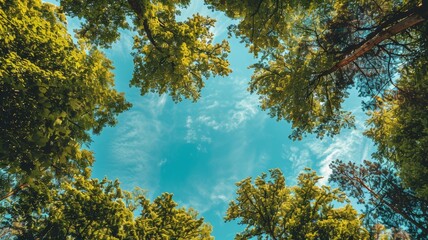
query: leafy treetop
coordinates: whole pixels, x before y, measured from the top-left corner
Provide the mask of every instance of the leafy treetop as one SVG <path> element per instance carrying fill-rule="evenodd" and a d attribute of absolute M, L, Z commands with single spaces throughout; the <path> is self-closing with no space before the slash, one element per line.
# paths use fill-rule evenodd
<path fill-rule="evenodd" d="M 183 21 L 176 20 L 179 13 L 178 7 L 183 7 L 189 5 L 189 0 L 175 0 L 171 1 L 157 0 L 133 0 L 123 1 L 105 0 L 101 1 L 95 0 L 84 1 L 80 0 L 62 0 L 61 5 L 63 10 L 71 16 L 75 16 L 84 19 L 83 24 L 77 32 L 79 37 L 86 38 L 94 44 L 107 47 L 119 38 L 121 29 L 132 29 L 136 31 L 134 38 L 133 54 L 134 60 L 134 73 L 130 84 L 140 88 L 142 95 L 151 92 L 170 94 L 173 100 L 177 102 L 185 98 L 195 101 L 199 99 L 201 90 L 204 86 L 204 80 L 211 76 L 219 75 L 224 76 L 230 74 L 229 64 L 226 59 L 227 54 L 230 50 L 227 42 L 213 43 L 213 34 L 209 31 L 216 24 L 214 19 L 196 14 Z"/>
<path fill-rule="evenodd" d="M 116 122 L 116 115 L 129 108 L 130 104 L 125 101 L 124 95 L 115 90 L 111 62 L 100 52 L 83 43 L 78 45 L 73 42 L 65 26 L 65 17 L 56 6 L 36 0 L 25 0 L 21 1 L 1 0 L 0 5 L 0 128 L 0 166 L 3 180 L 18 186 L 15 190 L 43 175 L 63 177 L 81 173 L 93 162 L 92 153 L 81 148 L 81 144 L 90 142 L 90 131 L 97 135 L 106 125 L 113 126 Z"/>
<path fill-rule="evenodd" d="M 367 239 L 367 232 L 362 226 L 360 217 L 352 206 L 347 204 L 342 207 L 336 208 L 332 204 L 348 201 L 343 193 L 336 189 L 332 189 L 327 186 L 317 186 L 320 179 L 315 172 L 308 169 L 298 176 L 298 186 L 287 187 L 282 172 L 278 169 L 272 169 L 270 173 L 270 179 L 265 173 L 256 178 L 253 185 L 250 177 L 237 183 L 238 188 L 236 200 L 230 202 L 225 221 L 240 219 L 240 224 L 246 225 L 245 230 L 237 235 L 235 239 L 248 239 L 254 237 L 260 239 Z"/>
<path fill-rule="evenodd" d="M 357 85 L 360 96 L 367 97 L 382 96 L 385 89 L 394 84 L 398 70 L 402 64 L 409 64 L 427 54 L 426 35 L 426 21 L 428 9 L 428 2 L 419 0 L 400 1 L 350 0 L 304 1 L 284 1 L 264 0 L 239 2 L 231 0 L 207 0 L 213 9 L 223 11 L 230 17 L 239 20 L 238 24 L 230 26 L 231 32 L 242 39 L 260 61 L 252 66 L 255 72 L 250 83 L 249 90 L 260 95 L 261 107 L 270 111 L 270 116 L 291 121 L 294 131 L 290 137 L 300 140 L 305 133 L 315 133 L 319 137 L 338 134 L 342 127 L 354 127 L 354 119 L 351 113 L 342 109 L 343 102 L 349 95 L 349 89 Z M 373 101 L 369 101 L 362 106 L 373 107 Z"/>
<path fill-rule="evenodd" d="M 172 194 L 165 193 L 158 197 L 152 202 L 145 197 L 144 192 L 140 189 L 130 192 L 121 189 L 118 181 L 92 179 L 81 176 L 74 176 L 73 180 L 64 182 L 59 185 L 40 181 L 22 190 L 19 195 L 14 195 L 6 202 L 0 206 L 0 215 L 2 219 L 0 227 L 7 230 L 7 236 L 13 239 L 76 239 L 145 240 L 149 239 L 182 240 L 213 240 L 211 233 L 212 229 L 193 209 L 178 208 L 178 204 L 172 200 Z M 141 209 L 141 213 L 135 217 L 134 215 L 137 209 Z"/>

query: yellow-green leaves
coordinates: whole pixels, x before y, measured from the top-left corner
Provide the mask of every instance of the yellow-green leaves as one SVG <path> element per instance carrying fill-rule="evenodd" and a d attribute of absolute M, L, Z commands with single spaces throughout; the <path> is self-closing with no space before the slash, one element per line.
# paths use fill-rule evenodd
<path fill-rule="evenodd" d="M 315 172 L 308 169 L 298 177 L 298 186 L 286 187 L 284 177 L 279 169 L 272 169 L 269 178 L 265 173 L 256 178 L 253 184 L 250 177 L 238 183 L 237 198 L 230 203 L 225 220 L 229 221 L 239 219 L 239 223 L 246 226 L 244 231 L 236 235 L 236 239 L 249 239 L 253 237 L 275 239 L 367 239 L 368 235 L 366 230 L 362 226 L 361 220 L 356 211 L 348 203 L 344 207 L 336 208 L 332 207 L 334 203 L 343 203 L 347 200 L 345 195 L 337 189 L 318 185 L 321 178 L 317 176 Z"/>
<path fill-rule="evenodd" d="M 422 20 L 422 12 L 426 12 L 420 1 L 390 1 L 384 4 L 377 4 L 373 1 L 347 0 L 305 1 L 280 1 L 268 0 L 260 1 L 206 0 L 213 9 L 223 11 L 231 18 L 238 20 L 237 24 L 229 27 L 230 32 L 241 38 L 260 63 L 251 66 L 255 71 L 250 83 L 249 91 L 259 94 L 262 109 L 268 110 L 272 117 L 291 122 L 294 130 L 290 137 L 294 139 L 300 139 L 307 133 L 314 133 L 319 137 L 338 134 L 342 128 L 350 128 L 354 126 L 354 120 L 352 114 L 342 109 L 342 103 L 348 96 L 348 92 L 355 84 L 361 96 L 370 98 L 381 94 L 394 80 L 401 63 L 410 63 L 424 55 L 418 53 L 419 49 L 426 52 L 426 31 L 422 25 L 406 25 L 400 21 L 419 14 Z M 390 33 L 390 28 L 396 28 L 399 23 L 403 24 L 405 31 Z M 366 107 L 373 102 L 369 101 L 362 106 Z"/>
<path fill-rule="evenodd" d="M 75 175 L 72 180 L 59 183 L 45 183 L 39 180 L 22 190 L 23 192 L 19 197 L 13 196 L 13 200 L 0 206 L 0 214 L 6 217 L 0 222 L 0 228 L 9 229 L 12 236 L 22 239 L 104 239 L 118 240 L 120 239 L 135 240 L 160 239 L 181 240 L 213 240 L 211 233 L 212 229 L 210 225 L 204 222 L 203 218 L 197 218 L 198 214 L 195 210 L 178 207 L 178 204 L 173 201 L 172 194 L 162 194 L 152 202 L 145 197 L 141 189 L 131 192 L 121 190 L 118 180 L 112 181 L 105 179 L 101 180 Z M 141 210 L 141 214 L 135 216 L 137 206 Z"/>
<path fill-rule="evenodd" d="M 219 75 L 224 76 L 230 73 L 229 64 L 225 59 L 229 50 L 229 46 L 226 41 L 216 44 L 212 43 L 213 39 L 213 34 L 209 31 L 214 25 L 215 20 L 196 14 L 182 22 L 177 22 L 175 14 L 176 11 L 174 6 L 170 6 L 159 3 L 149 5 L 144 15 L 139 17 L 136 22 L 140 35 L 135 37 L 134 50 L 134 75 L 130 85 L 140 87 L 143 95 L 149 92 L 155 92 L 160 94 L 167 93 L 171 96 L 174 101 L 180 101 L 184 98 L 195 101 L 199 99 L 201 89 L 205 86 L 204 81 L 211 76 Z"/>
<path fill-rule="evenodd" d="M 136 230 L 138 239 L 144 239 L 187 240 L 211 240 L 215 239 L 211 235 L 211 226 L 206 223 L 204 223 L 203 218 L 197 218 L 197 212 L 192 209 L 177 208 L 178 204 L 172 200 L 172 194 L 165 193 L 155 199 L 152 203 L 142 195 L 139 199 L 142 209 L 141 214 L 142 215 L 136 218 Z"/>
<path fill-rule="evenodd" d="M 130 84 L 140 88 L 142 96 L 149 92 L 155 92 L 161 94 L 168 93 L 176 103 L 184 98 L 194 101 L 199 99 L 201 90 L 204 86 L 204 81 L 211 76 L 225 76 L 230 73 L 229 64 L 226 58 L 229 51 L 229 46 L 227 42 L 213 43 L 213 35 L 210 29 L 214 27 L 214 20 L 208 17 L 204 17 L 197 14 L 183 21 L 176 20 L 179 13 L 178 7 L 188 6 L 189 0 L 166 1 L 156 0 L 127 0 L 115 1 L 109 0 L 97 1 L 63 0 L 61 5 L 65 11 L 73 16 L 84 18 L 84 23 L 78 31 L 79 35 L 88 39 L 93 43 L 105 47 L 118 39 L 120 29 L 127 29 L 131 24 L 137 33 L 134 39 L 134 74 Z M 133 25 L 127 21 L 132 20 Z"/>
<path fill-rule="evenodd" d="M 47 233 L 48 238 L 66 238 L 72 236 L 76 238 L 87 239 L 123 239 L 133 236 L 133 213 L 127 207 L 122 200 L 123 196 L 118 181 L 109 181 L 105 179 L 99 181 L 96 179 L 87 179 L 76 175 L 73 182 L 66 182 L 62 184 L 62 191 L 57 194 L 54 199 L 48 206 L 49 217 L 45 223 L 47 228 L 50 224 L 54 226 L 56 231 Z"/>
<path fill-rule="evenodd" d="M 112 43 L 119 39 L 120 35 L 120 29 L 129 29 L 129 24 L 126 19 L 127 9 L 122 7 L 126 4 L 126 0 L 60 0 L 62 9 L 72 17 L 77 17 L 83 20 L 80 28 L 77 32 L 78 36 L 81 38 L 87 39 L 96 44 L 105 47 L 110 47 Z"/>
<path fill-rule="evenodd" d="M 376 99 L 377 108 L 373 111 L 369 112 L 370 117 L 368 121 L 370 128 L 365 134 L 373 140 L 379 149 L 374 156 L 378 159 L 387 159 L 395 163 L 405 186 L 415 190 L 418 196 L 428 200 L 428 165 L 427 161 L 428 151 L 428 87 L 428 72 L 426 67 L 428 60 L 426 56 L 411 65 L 406 66 L 401 70 L 402 75 L 397 82 L 397 89 L 387 91 L 382 98 L 380 97 Z"/>
<path fill-rule="evenodd" d="M 64 25 L 64 17 L 55 6 L 36 0 L 14 1 L 8 0 L 0 2 L 0 23 L 2 27 L 0 33 L 0 132 L 1 136 L 0 143 L 2 151 L 0 155 L 1 167 L 4 171 L 14 173 L 15 180 L 19 182 L 21 177 L 27 177 L 58 173 L 58 178 L 84 170 L 94 161 L 90 153 L 80 149 L 80 145 L 90 141 L 89 130 L 98 134 L 105 125 L 115 125 L 117 114 L 129 108 L 129 104 L 125 101 L 124 96 L 113 88 L 112 63 L 99 51 L 74 44 Z"/>

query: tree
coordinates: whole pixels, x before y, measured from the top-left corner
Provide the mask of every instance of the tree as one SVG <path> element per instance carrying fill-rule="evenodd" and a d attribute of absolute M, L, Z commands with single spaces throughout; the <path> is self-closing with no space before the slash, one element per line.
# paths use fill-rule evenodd
<path fill-rule="evenodd" d="M 357 86 L 360 95 L 364 97 L 382 96 L 383 91 L 394 84 L 398 70 L 402 64 L 411 63 L 428 53 L 426 43 L 428 2 L 419 0 L 403 1 L 371 1 L 349 0 L 313 1 L 282 1 L 266 0 L 238 2 L 231 0 L 206 0 L 211 4 L 213 9 L 223 11 L 230 17 L 239 20 L 238 24 L 230 26 L 230 30 L 250 47 L 250 51 L 261 60 L 252 66 L 255 71 L 250 84 L 249 90 L 260 95 L 262 109 L 270 110 L 270 116 L 292 122 L 294 130 L 291 137 L 298 140 L 306 133 L 316 133 L 318 137 L 337 134 L 344 127 L 353 127 L 353 116 L 341 108 L 350 88 Z M 363 106 L 372 107 L 372 101 Z"/>
<path fill-rule="evenodd" d="M 69 238 L 78 239 L 124 239 L 128 237 L 132 237 L 133 225 L 133 213 L 125 204 L 123 200 L 124 197 L 117 181 L 113 182 L 105 179 L 100 181 L 79 176 L 75 176 L 73 182 L 64 182 L 58 187 L 52 184 L 48 185 L 42 182 L 38 182 L 30 187 L 24 189 L 22 193 L 13 197 L 5 209 L 7 217 L 3 221 L 3 227 L 7 227 L 14 230 L 14 236 L 18 239 L 65 239 Z"/>
<path fill-rule="evenodd" d="M 152 204 L 148 199 L 140 196 L 140 204 L 142 208 L 141 215 L 135 219 L 138 239 L 161 239 L 194 240 L 200 239 L 201 240 L 212 240 L 214 239 L 210 234 L 212 230 L 210 225 L 204 223 L 203 218 L 198 219 L 196 210 L 191 209 L 187 210 L 183 208 L 177 208 L 178 204 L 172 200 L 172 194 L 164 193 L 155 199 Z"/>
<path fill-rule="evenodd" d="M 196 14 L 184 21 L 178 21 L 176 17 L 180 14 L 178 7 L 183 7 L 189 4 L 190 0 L 173 0 L 169 1 L 159 0 L 123 0 L 119 1 L 109 0 L 100 1 L 96 0 L 85 1 L 81 0 L 61 0 L 62 9 L 71 16 L 79 17 L 84 21 L 81 27 L 77 32 L 80 37 L 86 38 L 96 45 L 107 47 L 119 38 L 121 29 L 132 29 L 137 33 L 134 37 L 134 50 L 132 54 L 134 58 L 134 73 L 130 84 L 141 88 L 141 95 L 150 92 L 155 92 L 160 94 L 169 93 L 174 101 L 181 101 L 183 97 L 195 101 L 200 98 L 200 92 L 204 84 L 204 79 L 212 75 L 224 76 L 231 72 L 226 57 L 229 50 L 228 42 L 213 43 L 213 35 L 210 31 L 216 20 Z"/>
<path fill-rule="evenodd" d="M 139 191 L 135 194 L 120 190 L 118 181 L 90 179 L 90 168 L 94 160 L 91 151 L 82 149 L 80 145 L 91 142 L 90 133 L 97 134 L 106 126 L 116 124 L 116 115 L 131 107 L 123 95 L 115 90 L 111 62 L 84 37 L 90 38 L 89 34 L 81 34 L 76 45 L 66 30 L 65 16 L 58 7 L 38 0 L 0 0 L 0 136 L 0 196 L 1 236 L 20 239 L 144 239 L 148 236 L 169 239 L 211 239 L 211 227 L 197 216 L 196 211 L 177 207 L 170 194 L 164 194 L 151 203 Z M 202 75 L 207 76 L 212 72 L 224 74 L 228 72 L 227 63 L 220 59 L 227 51 L 227 43 L 209 44 L 212 34 L 208 32 L 214 21 L 196 15 L 184 23 L 175 23 L 175 5 L 152 4 L 149 16 L 162 10 L 163 14 L 159 19 L 172 18 L 168 26 L 173 32 L 160 31 L 160 22 L 151 23 L 137 15 L 135 21 L 150 25 L 149 34 L 136 41 L 136 46 L 155 36 L 158 42 L 162 40 L 162 45 L 156 50 L 146 46 L 135 55 L 148 54 L 153 61 L 167 61 L 168 66 L 175 71 L 173 64 L 189 66 L 193 80 Z M 152 68 L 150 74 L 162 75 L 160 64 L 147 62 Z M 194 92 L 186 93 L 195 97 L 201 86 L 194 86 L 187 75 L 188 86 Z M 185 43 L 193 43 L 188 48 L 198 50 L 199 55 L 188 56 Z M 132 213 L 141 202 L 142 215 L 136 219 Z M 173 33 L 184 38 L 177 42 L 172 38 Z M 103 36 L 104 44 L 108 44 L 108 37 Z M 155 57 L 161 50 L 163 58 Z M 148 71 L 140 69 L 137 74 Z M 92 25 L 92 30 L 99 28 Z M 169 50 L 168 44 L 174 45 Z M 179 75 L 177 70 L 174 77 Z M 197 35 L 192 37 L 188 33 Z"/>
<path fill-rule="evenodd" d="M 271 116 L 291 121 L 294 130 L 290 137 L 300 139 L 307 133 L 314 133 L 319 137 L 338 134 L 342 127 L 354 127 L 352 114 L 343 110 L 342 104 L 350 89 L 356 85 L 360 96 L 367 98 L 363 105 L 371 117 L 369 124 L 371 128 L 366 134 L 374 140 L 378 147 L 376 158 L 387 159 L 394 162 L 405 187 L 410 187 L 421 197 L 426 198 L 428 193 L 427 128 L 427 100 L 426 87 L 427 83 L 428 27 L 428 0 L 396 1 L 370 1 L 348 0 L 324 1 L 279 1 L 267 0 L 238 2 L 225 0 L 208 0 L 213 9 L 223 11 L 231 18 L 238 19 L 238 23 L 230 27 L 231 32 L 242 39 L 260 61 L 251 67 L 255 69 L 249 89 L 260 95 L 262 108 L 270 111 Z"/>
<path fill-rule="evenodd" d="M 8 229 L 8 236 L 13 239 L 127 239 L 131 240 L 162 239 L 211 239 L 211 226 L 205 223 L 203 219 L 197 217 L 197 212 L 191 209 L 180 208 L 172 199 L 172 194 L 163 194 L 151 202 L 144 196 L 144 192 L 138 189 L 132 192 L 125 191 L 121 189 L 118 181 L 90 179 L 80 176 L 75 176 L 73 182 L 64 182 L 58 187 L 54 185 L 47 186 L 40 182 L 23 190 L 23 194 L 11 197 L 8 205 L 0 207 L 4 212 L 4 217 L 0 225 L 2 229 Z M 140 216 L 133 216 L 137 208 L 142 208 Z"/>
<path fill-rule="evenodd" d="M 240 219 L 240 224 L 246 225 L 245 230 L 237 235 L 235 239 L 248 239 L 252 237 L 259 239 L 367 239 L 367 232 L 362 226 L 361 217 L 351 205 L 346 204 L 342 207 L 334 208 L 333 204 L 342 203 L 348 201 L 345 195 L 337 189 L 332 189 L 327 186 L 317 186 L 319 179 L 315 172 L 308 169 L 298 176 L 298 186 L 286 187 L 284 177 L 279 169 L 272 169 L 270 173 L 270 180 L 265 173 L 256 178 L 253 185 L 251 178 L 247 178 L 237 183 L 238 188 L 236 200 L 230 202 L 225 221 Z"/>
<path fill-rule="evenodd" d="M 370 118 L 368 121 L 370 128 L 365 134 L 375 141 L 378 150 L 374 157 L 378 159 L 382 159 L 386 158 L 395 163 L 399 170 L 399 174 L 405 186 L 413 189 L 418 195 L 428 201 L 428 158 L 428 94 L 428 57 L 424 57 L 408 66 L 403 66 L 402 73 L 402 78 L 397 82 L 396 89 L 390 90 L 386 92 L 383 98 L 378 98 L 376 102 L 379 106 L 377 109 L 370 113 Z"/>
<path fill-rule="evenodd" d="M 99 51 L 83 43 L 76 45 L 67 32 L 65 24 L 65 17 L 56 6 L 36 0 L 0 0 L 0 136 L 0 171 L 2 182 L 0 201 L 31 185 L 33 180 L 48 174 L 59 177 L 70 176 L 78 173 L 82 174 L 93 162 L 92 152 L 81 148 L 82 144 L 90 142 L 90 131 L 97 135 L 106 125 L 113 126 L 116 122 L 116 115 L 129 108 L 130 104 L 125 101 L 124 95 L 115 90 L 111 62 Z"/>
<path fill-rule="evenodd" d="M 380 223 L 392 229 L 399 229 L 403 228 L 415 239 L 425 239 L 428 235 L 428 203 L 425 199 L 418 197 L 412 189 L 406 188 L 398 175 L 395 167 L 390 161 L 376 162 L 365 161 L 364 164 L 358 165 L 351 162 L 347 163 L 337 160 L 331 164 L 332 172 L 330 176 L 330 181 L 338 184 L 341 189 L 347 192 L 349 196 L 359 199 L 359 203 L 366 205 L 366 220 L 370 222 L 375 222 Z"/>

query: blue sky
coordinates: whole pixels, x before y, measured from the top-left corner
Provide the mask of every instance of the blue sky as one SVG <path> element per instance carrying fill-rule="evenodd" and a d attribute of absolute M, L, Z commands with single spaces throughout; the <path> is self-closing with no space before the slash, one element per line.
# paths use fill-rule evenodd
<path fill-rule="evenodd" d="M 236 190 L 235 183 L 249 176 L 257 176 L 271 168 L 280 168 L 286 176 L 288 184 L 293 185 L 298 174 L 304 167 L 311 167 L 323 176 L 326 184 L 329 172 L 328 164 L 335 159 L 350 160 L 357 162 L 369 158 L 373 147 L 371 142 L 362 136 L 365 116 L 361 109 L 361 100 L 351 93 L 351 98 L 345 103 L 346 109 L 354 112 L 357 119 L 357 129 L 345 130 L 338 136 L 321 140 L 309 136 L 298 142 L 294 142 L 288 139 L 291 129 L 291 125 L 284 121 L 279 122 L 269 117 L 267 113 L 260 110 L 257 96 L 249 94 L 246 90 L 252 73 L 247 67 L 255 61 L 242 44 L 236 39 L 229 39 L 231 46 L 231 53 L 229 59 L 233 73 L 224 78 L 211 78 L 207 80 L 200 99 L 196 104 L 186 101 L 176 104 L 172 102 L 169 96 L 151 94 L 140 97 L 138 89 L 129 87 L 133 69 L 133 63 L 130 55 L 132 44 L 132 33 L 124 32 L 120 41 L 105 53 L 114 61 L 117 89 L 126 93 L 127 100 L 133 103 L 133 108 L 119 116 L 119 123 L 113 128 L 107 128 L 98 136 L 94 136 L 90 149 L 95 152 L 96 160 L 93 170 L 93 177 L 114 179 L 119 178 L 123 188 L 130 190 L 137 186 L 147 190 L 150 199 L 164 192 L 174 193 L 174 200 L 182 206 L 195 208 L 213 227 L 213 234 L 218 240 L 231 239 L 242 227 L 234 223 L 224 223 L 223 219 L 229 202 L 233 199 Z M 210 16 L 218 20 L 214 32 L 216 42 L 227 37 L 227 26 L 232 23 L 220 13 L 213 13 L 204 6 L 201 1 L 193 1 L 190 7 L 183 11 L 183 16 L 188 16 L 194 13 Z M 71 21 L 69 29 L 77 27 L 76 21 Z"/>

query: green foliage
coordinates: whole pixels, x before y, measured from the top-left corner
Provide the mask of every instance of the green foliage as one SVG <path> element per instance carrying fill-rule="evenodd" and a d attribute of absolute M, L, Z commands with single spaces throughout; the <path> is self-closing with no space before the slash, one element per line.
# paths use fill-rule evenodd
<path fill-rule="evenodd" d="M 378 150 L 374 157 L 380 159 L 385 158 L 394 162 L 399 170 L 399 174 L 406 186 L 411 188 L 417 192 L 419 196 L 428 199 L 428 157 L 428 71 L 426 67 L 428 63 L 427 57 L 410 65 L 406 66 L 402 69 L 402 76 L 397 84 L 397 89 L 388 91 L 383 98 L 377 98 L 378 108 L 370 113 L 370 118 L 368 121 L 371 127 L 366 133 L 378 145 Z"/>
<path fill-rule="evenodd" d="M 303 173 L 299 175 L 297 186 L 287 187 L 282 172 L 278 169 L 272 169 L 270 173 L 270 179 L 265 173 L 256 178 L 253 185 L 250 177 L 237 183 L 238 188 L 236 200 L 230 203 L 225 220 L 229 221 L 240 218 L 240 224 L 246 225 L 245 230 L 237 235 L 235 239 L 248 239 L 252 237 L 259 239 L 367 239 L 367 232 L 361 225 L 361 220 L 356 211 L 348 203 L 342 207 L 334 208 L 333 204 L 347 202 L 346 196 L 339 190 L 317 185 L 320 179 L 315 172 L 308 169 Z"/>
<path fill-rule="evenodd" d="M 81 149 L 81 144 L 90 142 L 89 130 L 96 134 L 106 125 L 115 125 L 117 115 L 131 106 L 125 101 L 124 96 L 113 88 L 112 64 L 103 54 L 84 45 L 75 45 L 66 30 L 63 16 L 54 5 L 43 3 L 39 0 L 27 0 L 23 1 L 1 0 L 0 5 L 0 136 L 0 167 L 2 172 L 10 174 L 11 181 L 26 182 L 32 177 L 39 177 L 43 174 L 55 174 L 59 176 L 71 176 L 91 165 L 93 161 L 91 152 Z"/>
<path fill-rule="evenodd" d="M 107 48 L 114 42 L 118 40 L 120 36 L 119 29 L 129 29 L 130 27 L 126 19 L 127 13 L 125 8 L 121 7 L 128 3 L 124 0 L 115 1 L 105 0 L 90 1 L 78 0 L 66 0 L 61 2 L 62 10 L 66 12 L 71 17 L 83 18 L 87 19 L 81 23 L 80 29 L 76 30 L 77 36 L 91 40 L 95 44 Z"/>
<path fill-rule="evenodd" d="M 396 168 L 390 161 L 379 161 L 375 162 L 365 161 L 364 164 L 358 165 L 352 162 L 346 163 L 340 161 L 336 161 L 331 164 L 332 172 L 330 176 L 330 180 L 339 185 L 341 189 L 347 192 L 349 196 L 359 200 L 359 203 L 365 205 L 365 225 L 374 236 L 377 230 L 372 227 L 376 227 L 376 223 L 380 223 L 392 230 L 393 234 L 401 234 L 404 232 L 396 230 L 405 229 L 408 235 L 415 239 L 425 239 L 428 235 L 428 202 L 422 198 L 418 197 L 412 190 L 404 186 L 402 179 L 398 176 Z"/>
<path fill-rule="evenodd" d="M 141 196 L 139 200 L 142 208 L 141 216 L 137 217 L 136 221 L 137 234 L 139 239 L 150 239 L 181 240 L 194 240 L 198 239 L 207 240 L 215 239 L 210 236 L 211 230 L 211 226 L 204 222 L 202 218 L 197 219 L 197 212 L 192 209 L 187 210 L 183 208 L 177 208 L 178 204 L 172 200 L 172 194 L 165 193 L 155 199 L 152 203 L 147 199 Z"/>
<path fill-rule="evenodd" d="M 226 58 L 229 51 L 229 46 L 227 42 L 213 43 L 213 34 L 209 31 L 214 26 L 215 20 L 210 18 L 201 16 L 197 14 L 183 21 L 177 21 L 179 11 L 176 7 L 188 5 L 189 0 L 171 1 L 149 0 L 139 1 L 135 0 L 121 1 L 114 1 L 110 0 L 100 1 L 62 0 L 61 5 L 64 10 L 72 16 L 84 18 L 85 22 L 78 31 L 79 36 L 88 38 L 92 43 L 103 46 L 108 46 L 120 36 L 119 29 L 128 29 L 130 24 L 137 33 L 134 37 L 133 57 L 135 66 L 133 78 L 131 82 L 132 86 L 140 87 L 142 95 L 152 91 L 160 94 L 169 93 L 174 101 L 178 102 L 185 98 L 195 101 L 199 99 L 201 90 L 204 86 L 204 79 L 217 75 L 226 76 L 231 72 Z M 126 19 L 132 19 L 132 24 L 127 22 Z"/>
<path fill-rule="evenodd" d="M 141 191 L 128 192 L 121 189 L 118 181 L 90 179 L 83 177 L 75 176 L 73 182 L 64 182 L 60 185 L 39 183 L 25 189 L 17 196 L 10 198 L 7 205 L 3 205 L 0 209 L 4 211 L 4 218 L 0 224 L 1 229 L 8 229 L 11 239 L 127 239 L 131 240 L 162 239 L 192 240 L 201 239 L 211 239 L 211 226 L 204 222 L 202 218 L 197 218 L 197 212 L 191 209 L 177 208 L 178 204 L 173 201 L 171 194 L 164 194 L 151 202 L 147 199 Z M 138 207 L 142 209 L 141 215 L 134 217 L 134 212 Z"/>
<path fill-rule="evenodd" d="M 140 87 L 142 96 L 149 92 L 168 93 L 176 103 L 183 99 L 198 100 L 205 80 L 212 76 L 226 76 L 231 72 L 226 57 L 230 50 L 227 42 L 213 43 L 213 35 L 210 31 L 216 20 L 196 14 L 184 20 L 179 20 L 179 9 L 188 5 L 191 0 L 62 0 L 60 8 L 38 0 L 0 0 L 0 214 L 2 218 L 0 236 L 31 239 L 211 239 L 211 228 L 191 209 L 178 208 L 170 194 L 164 194 L 151 202 L 140 192 L 131 193 L 121 190 L 117 181 L 88 179 L 93 160 L 92 152 L 82 149 L 81 145 L 90 142 L 90 131 L 97 135 L 104 127 L 116 124 L 116 116 L 130 107 L 123 95 L 115 90 L 111 62 L 94 45 L 106 48 L 119 39 L 121 30 L 135 31 L 133 50 L 134 72 L 130 85 Z M 427 41 L 428 25 L 425 20 L 428 4 L 427 0 L 387 1 L 380 4 L 373 0 L 284 1 L 262 0 L 254 1 L 206 0 L 212 9 L 223 11 L 239 23 L 228 28 L 246 44 L 260 62 L 251 66 L 255 71 L 250 82 L 249 91 L 259 94 L 262 108 L 270 111 L 270 116 L 292 122 L 293 132 L 290 138 L 299 139 L 307 133 L 314 133 L 319 137 L 338 134 L 343 127 L 354 127 L 354 117 L 341 108 L 350 88 L 357 86 L 360 96 L 374 98 L 363 106 L 370 110 L 370 128 L 366 133 L 378 145 L 377 160 L 391 160 L 397 170 L 385 171 L 384 166 L 368 163 L 366 167 L 338 164 L 333 179 L 352 195 L 361 199 L 367 194 L 373 211 L 382 217 L 385 226 L 396 228 L 404 224 L 411 235 L 421 239 L 426 232 L 426 201 L 428 197 L 427 163 L 428 129 Z M 248 178 L 238 183 L 237 200 L 231 202 L 225 220 L 239 219 L 247 228 L 235 238 L 310 239 L 365 239 L 368 235 L 354 209 L 348 204 L 336 209 L 332 205 L 348 201 L 338 189 L 317 185 L 320 178 L 308 170 L 299 176 L 297 187 L 288 187 L 280 170 L 270 170 L 270 180 L 265 173 L 253 182 Z M 65 14 L 82 19 L 83 24 L 77 32 L 78 44 L 74 43 L 66 30 Z M 376 42 L 375 39 L 414 16 L 419 16 L 419 25 L 408 25 L 401 31 Z M 141 207 L 141 215 L 135 218 L 132 212 Z"/>
<path fill-rule="evenodd" d="M 271 116 L 279 120 L 284 119 L 291 122 L 294 130 L 290 137 L 294 139 L 300 139 L 307 133 L 314 133 L 319 137 L 338 134 L 341 128 L 354 127 L 354 119 L 351 113 L 343 110 L 341 106 L 349 94 L 348 90 L 356 85 L 361 96 L 370 97 L 381 94 L 390 83 L 391 77 L 395 76 L 398 66 L 404 62 L 411 62 L 421 56 L 420 51 L 425 49 L 423 25 L 409 26 L 403 34 L 397 34 L 370 47 L 360 50 L 364 44 L 385 33 L 398 22 L 416 13 L 425 11 L 420 6 L 420 1 L 388 1 L 381 4 L 375 1 L 349 0 L 307 1 L 249 1 L 239 2 L 231 0 L 207 0 L 213 9 L 224 11 L 230 18 L 238 19 L 239 23 L 228 28 L 245 43 L 260 61 L 252 66 L 255 71 L 251 80 L 249 90 L 260 95 L 261 108 L 269 111 Z M 360 52 L 364 53 L 352 60 L 352 56 Z M 371 100 L 364 107 L 370 106 Z"/>
<path fill-rule="evenodd" d="M 23 190 L 18 197 L 14 197 L 15 201 L 11 201 L 9 206 L 6 210 L 8 218 L 3 221 L 3 226 L 6 226 L 14 230 L 14 235 L 19 239 L 124 239 L 128 236 L 132 236 L 133 224 L 133 213 L 127 208 L 122 200 L 123 196 L 121 190 L 117 181 L 112 182 L 105 179 L 100 182 L 95 179 L 87 179 L 83 177 L 75 176 L 73 182 L 64 182 L 58 188 L 51 184 L 46 185 L 40 182 L 37 184 Z"/>

